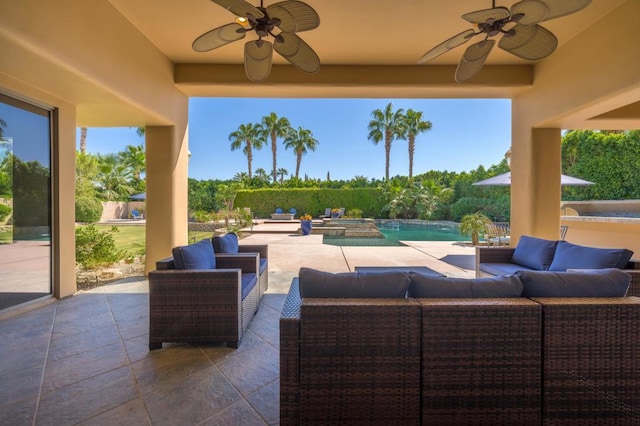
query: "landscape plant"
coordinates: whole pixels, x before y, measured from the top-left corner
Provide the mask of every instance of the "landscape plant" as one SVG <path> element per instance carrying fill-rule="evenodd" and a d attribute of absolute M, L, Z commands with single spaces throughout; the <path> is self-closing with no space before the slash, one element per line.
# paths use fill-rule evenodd
<path fill-rule="evenodd" d="M 469 214 L 463 217 L 460 226 L 460 232 L 463 234 L 471 234 L 472 244 L 475 246 L 479 244 L 479 234 L 486 234 L 486 225 L 492 222 L 489 218 L 480 212 Z"/>
<path fill-rule="evenodd" d="M 86 270 L 109 265 L 117 262 L 123 259 L 127 256 L 126 252 L 117 248 L 112 234 L 118 232 L 118 228 L 114 226 L 108 231 L 100 231 L 94 224 L 82 226 L 76 228 L 75 236 L 76 250 L 76 263 Z"/>

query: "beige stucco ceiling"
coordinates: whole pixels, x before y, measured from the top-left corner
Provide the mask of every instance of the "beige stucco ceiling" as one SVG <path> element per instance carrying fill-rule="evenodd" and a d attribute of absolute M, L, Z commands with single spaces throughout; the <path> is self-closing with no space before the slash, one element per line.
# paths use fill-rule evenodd
<path fill-rule="evenodd" d="M 318 54 L 323 65 L 414 65 L 426 51 L 448 38 L 472 26 L 460 16 L 468 12 L 492 7 L 492 0 L 393 0 L 305 0 L 318 12 L 321 22 L 317 29 L 299 34 Z M 208 30 L 232 22 L 236 16 L 209 0 L 109 0 L 117 9 L 175 63 L 242 64 L 244 42 L 255 37 L 249 34 L 245 40 L 237 41 L 207 53 L 194 52 L 190 47 L 194 39 Z M 620 5 L 625 0 L 593 0 L 592 4 L 578 13 L 542 23 L 556 35 L 560 46 L 575 37 L 603 16 Z M 488 58 L 487 64 L 522 64 L 527 62 L 496 48 Z M 434 60 L 432 64 L 457 64 L 464 50 L 464 45 Z M 510 7 L 516 0 L 496 0 L 496 6 Z M 286 63 L 281 57 L 274 58 L 274 63 Z M 265 0 L 265 7 L 276 1 Z M 259 0 L 250 0 L 256 6 Z"/>

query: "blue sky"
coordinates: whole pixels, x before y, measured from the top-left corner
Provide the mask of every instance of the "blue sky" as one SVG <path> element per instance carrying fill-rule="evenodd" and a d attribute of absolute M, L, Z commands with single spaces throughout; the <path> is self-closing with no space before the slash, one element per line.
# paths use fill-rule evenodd
<path fill-rule="evenodd" d="M 260 122 L 262 117 L 272 112 L 289 119 L 293 127 L 310 129 L 319 143 L 317 150 L 304 155 L 299 176 L 325 179 L 328 171 L 332 179 L 350 179 L 356 176 L 383 179 L 385 172 L 384 141 L 376 145 L 367 139 L 367 126 L 373 110 L 382 109 L 391 101 L 395 110 L 401 108 L 422 111 L 424 119 L 432 122 L 432 129 L 417 136 L 413 175 L 431 170 L 468 171 L 481 165 L 488 167 L 501 161 L 511 144 L 511 102 L 507 99 L 261 99 L 239 98 L 191 98 L 189 108 L 189 149 L 192 154 L 189 165 L 189 177 L 201 180 L 210 179 L 229 179 L 239 172 L 247 172 L 247 160 L 241 150 L 231 151 L 228 136 L 242 124 Z M 138 145 L 145 142 L 136 133 L 135 128 L 89 128 L 87 139 L 87 151 L 93 153 L 108 153 L 121 151 L 126 145 Z M 397 140 L 393 143 L 390 158 L 390 175 L 408 175 L 408 150 L 406 141 Z M 278 142 L 278 168 L 284 167 L 291 173 L 295 173 L 295 154 Z M 263 168 L 270 174 L 272 161 L 270 144 L 260 151 L 255 151 L 252 169 Z M 79 128 L 77 139 L 79 145 Z"/>

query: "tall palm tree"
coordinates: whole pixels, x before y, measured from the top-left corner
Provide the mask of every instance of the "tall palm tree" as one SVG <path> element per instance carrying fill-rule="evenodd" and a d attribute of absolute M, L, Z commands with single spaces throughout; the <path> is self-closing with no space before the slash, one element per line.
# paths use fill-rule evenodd
<path fill-rule="evenodd" d="M 264 137 L 269 136 L 271 140 L 272 162 L 273 181 L 275 184 L 277 177 L 277 138 L 279 137 L 283 138 L 287 136 L 291 128 L 289 120 L 284 117 L 278 117 L 275 112 L 271 112 L 269 115 L 262 118 L 262 125 L 264 132 Z"/>
<path fill-rule="evenodd" d="M 315 151 L 319 143 L 313 136 L 311 130 L 305 129 L 299 126 L 298 130 L 291 130 L 285 139 L 284 142 L 285 149 L 292 148 L 296 156 L 296 166 L 295 177 L 298 178 L 302 156 L 309 151 Z"/>
<path fill-rule="evenodd" d="M 146 168 L 146 160 L 145 151 L 143 145 L 134 146 L 132 145 L 127 145 L 124 151 L 118 152 L 118 160 L 126 167 L 130 170 L 135 179 L 140 179 L 141 174 L 145 172 Z"/>
<path fill-rule="evenodd" d="M 80 131 L 80 152 L 84 154 L 86 151 L 87 128 L 85 127 L 81 127 Z"/>
<path fill-rule="evenodd" d="M 233 151 L 243 147 L 243 153 L 247 156 L 248 166 L 248 175 L 250 180 L 252 177 L 252 171 L 253 149 L 262 149 L 265 142 L 260 136 L 263 130 L 260 124 L 249 123 L 247 124 L 241 124 L 238 129 L 229 135 L 229 139 L 231 142 L 231 150 Z"/>
<path fill-rule="evenodd" d="M 404 115 L 401 126 L 399 139 L 408 139 L 409 167 L 409 179 L 412 180 L 413 170 L 413 159 L 415 151 L 415 139 L 418 134 L 428 131 L 432 128 L 432 123 L 429 121 L 423 121 L 423 113 L 420 111 L 416 111 L 412 109 L 408 109 Z"/>
<path fill-rule="evenodd" d="M 401 135 L 401 126 L 403 117 L 404 117 L 402 108 L 394 112 L 391 102 L 383 110 L 377 109 L 372 112 L 372 118 L 369 123 L 368 127 L 369 133 L 367 138 L 377 145 L 383 138 L 385 142 L 385 153 L 386 157 L 385 170 L 385 175 L 387 182 L 389 178 L 390 151 L 393 140 Z"/>

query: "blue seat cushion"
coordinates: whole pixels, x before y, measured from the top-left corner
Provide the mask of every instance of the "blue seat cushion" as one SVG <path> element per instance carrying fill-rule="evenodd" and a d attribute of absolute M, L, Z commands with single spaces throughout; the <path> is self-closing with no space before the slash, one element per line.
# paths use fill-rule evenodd
<path fill-rule="evenodd" d="M 260 258 L 259 269 L 259 273 L 260 275 L 267 270 L 268 264 L 268 260 L 265 258 Z"/>
<path fill-rule="evenodd" d="M 536 270 L 548 270 L 554 258 L 558 241 L 542 239 L 523 235 L 520 238 L 512 256 L 512 262 Z"/>
<path fill-rule="evenodd" d="M 520 271 L 515 274 L 520 277 L 524 287 L 523 296 L 528 297 L 625 297 L 631 281 L 631 275 L 616 268 L 606 269 L 590 270 L 570 272 L 538 271 Z M 599 320 L 594 317 L 594 321 Z"/>
<path fill-rule="evenodd" d="M 176 247 L 172 249 L 172 252 L 176 269 L 216 269 L 216 261 L 211 240 L 207 239 L 203 239 L 197 243 L 185 246 Z"/>
<path fill-rule="evenodd" d="M 501 276 L 506 276 L 511 275 L 518 271 L 523 270 L 534 270 L 528 267 L 513 263 L 481 263 L 479 266 L 480 271 L 488 273 L 492 275 Z"/>
<path fill-rule="evenodd" d="M 411 276 L 412 282 L 409 293 L 410 297 L 421 298 L 513 298 L 521 296 L 523 289 L 523 285 L 520 279 L 516 275 L 485 278 L 468 279 L 464 278 L 440 277 L 411 272 Z"/>
<path fill-rule="evenodd" d="M 405 272 L 370 272 L 330 273 L 302 267 L 299 272 L 299 288 L 301 297 L 320 298 L 405 298 L 411 282 L 409 274 Z"/>
<path fill-rule="evenodd" d="M 255 286 L 257 282 L 257 275 L 254 273 L 242 273 L 241 276 L 242 295 L 241 296 L 243 301 Z"/>
<path fill-rule="evenodd" d="M 634 252 L 626 249 L 615 249 L 587 247 L 573 244 L 562 240 L 558 245 L 555 256 L 549 270 L 556 271 L 564 271 L 568 269 L 596 269 L 613 268 L 624 269 Z"/>
<path fill-rule="evenodd" d="M 216 253 L 233 254 L 238 254 L 239 250 L 238 238 L 236 234 L 232 233 L 228 233 L 223 236 L 216 236 L 212 238 L 213 246 Z"/>

